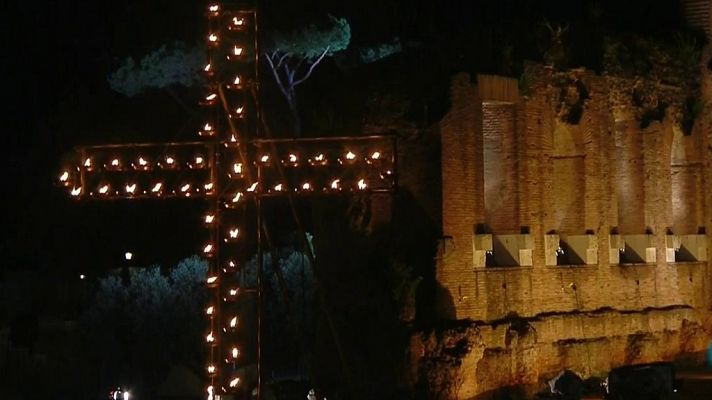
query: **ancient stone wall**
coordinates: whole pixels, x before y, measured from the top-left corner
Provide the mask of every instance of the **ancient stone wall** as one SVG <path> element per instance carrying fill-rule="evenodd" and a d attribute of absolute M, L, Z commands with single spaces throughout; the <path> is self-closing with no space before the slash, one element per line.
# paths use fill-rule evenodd
<path fill-rule="evenodd" d="M 459 383 L 440 398 L 472 398 L 501 386 L 538 383 L 544 375 L 569 367 L 589 377 L 625 363 L 662 360 L 702 351 L 710 338 L 710 306 L 712 302 L 712 283 L 707 253 L 709 238 L 704 227 L 710 223 L 710 164 L 707 149 L 710 121 L 699 120 L 690 136 L 685 136 L 671 114 L 642 128 L 627 82 L 581 70 L 557 73 L 537 68 L 530 96 L 514 100 L 491 99 L 465 74 L 453 78 L 451 110 L 441 123 L 443 241 L 436 267 L 441 318 L 462 322 L 474 331 L 454 373 Z M 436 357 L 439 340 L 435 344 L 421 343 L 420 358 Z M 527 332 L 514 335 L 506 331 L 527 320 Z M 684 336 L 691 325 L 700 336 L 691 339 Z"/>

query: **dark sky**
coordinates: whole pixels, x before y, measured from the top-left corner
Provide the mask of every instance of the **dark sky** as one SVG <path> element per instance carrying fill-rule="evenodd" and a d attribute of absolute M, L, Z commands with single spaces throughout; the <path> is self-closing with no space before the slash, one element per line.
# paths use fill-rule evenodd
<path fill-rule="evenodd" d="M 153 140 L 157 137 L 189 137 L 190 118 L 164 93 L 151 93 L 136 99 L 128 99 L 110 91 L 105 77 L 126 55 L 140 56 L 164 43 L 176 40 L 195 42 L 203 32 L 203 0 L 39 1 L 10 0 L 4 4 L 8 30 L 4 35 L 6 50 L 3 62 L 5 94 L 3 118 L 4 187 L 5 211 L 2 220 L 0 271 L 21 268 L 75 272 L 94 268 L 98 270 L 119 265 L 124 249 L 130 249 L 138 253 L 138 263 L 168 263 L 193 253 L 197 246 L 199 204 L 190 202 L 131 204 L 75 204 L 66 199 L 62 191 L 52 186 L 62 153 L 76 145 L 108 141 L 120 141 L 125 138 Z M 346 0 L 276 1 L 264 2 L 266 25 L 287 27 L 326 13 L 347 17 L 352 25 L 354 47 L 373 44 L 396 36 L 421 43 L 437 38 L 455 37 L 478 23 L 513 29 L 524 20 L 533 26 L 545 17 L 552 21 L 578 21 L 586 18 L 592 5 L 600 4 L 605 11 L 603 21 L 613 29 L 630 29 L 648 34 L 664 31 L 680 24 L 677 2 L 671 0 L 651 1 L 528 1 L 500 0 L 491 2 L 467 0 L 435 1 L 391 0 L 372 1 Z"/>

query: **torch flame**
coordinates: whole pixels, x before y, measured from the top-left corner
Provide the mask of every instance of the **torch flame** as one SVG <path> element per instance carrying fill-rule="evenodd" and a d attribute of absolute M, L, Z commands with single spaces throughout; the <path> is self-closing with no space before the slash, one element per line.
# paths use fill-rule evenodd
<path fill-rule="evenodd" d="M 241 107 L 236 108 L 236 110 L 235 110 L 238 115 L 241 115 L 242 114 L 244 110 L 244 106 L 239 106 Z"/>
<path fill-rule="evenodd" d="M 219 11 L 219 5 L 215 4 L 211 4 L 209 7 L 209 9 L 211 12 L 215 12 Z"/>
<path fill-rule="evenodd" d="M 237 317 L 233 317 L 230 321 L 229 325 L 230 325 L 231 328 L 235 328 L 237 325 Z"/>
<path fill-rule="evenodd" d="M 316 161 L 323 161 L 325 157 L 324 154 L 320 153 L 321 154 L 318 154 L 315 158 Z"/>

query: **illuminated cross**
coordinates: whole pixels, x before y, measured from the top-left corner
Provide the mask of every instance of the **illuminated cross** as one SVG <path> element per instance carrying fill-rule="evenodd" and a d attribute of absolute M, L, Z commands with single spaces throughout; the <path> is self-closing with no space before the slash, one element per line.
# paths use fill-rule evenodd
<path fill-rule="evenodd" d="M 386 136 L 285 139 L 267 138 L 261 132 L 258 75 L 257 11 L 255 7 L 229 7 L 215 2 L 208 5 L 208 61 L 205 66 L 206 92 L 201 103 L 205 108 L 206 119 L 198 129 L 199 141 L 189 142 L 98 145 L 78 148 L 73 161 L 60 173 L 59 181 L 74 198 L 85 200 L 127 200 L 196 197 L 205 199 L 210 207 L 203 220 L 210 233 L 209 238 L 201 247 L 202 254 L 210 261 L 206 284 L 210 291 L 210 302 L 205 311 L 210 323 L 204 339 L 210 349 L 206 371 L 209 381 L 206 390 L 208 400 L 220 395 L 245 393 L 237 373 L 241 363 L 238 331 L 239 317 L 236 312 L 240 295 L 247 291 L 256 292 L 259 318 L 262 290 L 261 280 L 262 264 L 262 202 L 275 197 L 382 193 L 392 191 L 396 184 L 395 143 L 393 137 Z M 251 250 L 245 244 L 244 220 L 248 203 L 255 205 L 252 218 L 256 218 L 257 284 L 256 288 L 240 288 L 236 273 L 247 260 Z M 258 394 L 261 398 L 261 333 L 259 322 L 257 336 Z"/>

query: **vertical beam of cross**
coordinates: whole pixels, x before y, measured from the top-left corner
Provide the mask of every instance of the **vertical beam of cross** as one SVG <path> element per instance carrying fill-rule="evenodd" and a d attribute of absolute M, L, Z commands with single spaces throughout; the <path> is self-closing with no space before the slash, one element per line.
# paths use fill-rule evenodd
<path fill-rule="evenodd" d="M 59 182 L 74 198 L 86 200 L 139 200 L 144 199 L 201 198 L 206 200 L 209 211 L 202 217 L 210 237 L 202 246 L 202 255 L 210 261 L 206 283 L 211 298 L 205 312 L 210 325 L 205 335 L 208 352 L 206 397 L 211 400 L 223 395 L 250 396 L 248 382 L 241 382 L 241 368 L 250 363 L 249 356 L 243 353 L 240 346 L 247 338 L 239 323 L 239 300 L 255 294 L 257 307 L 257 343 L 253 361 L 257 364 L 257 396 L 261 398 L 263 384 L 261 350 L 263 346 L 261 328 L 263 273 L 262 238 L 266 225 L 261 210 L 262 202 L 281 197 L 362 194 L 393 191 L 397 183 L 395 139 L 389 136 L 305 138 L 301 139 L 268 138 L 260 134 L 258 19 L 256 5 L 232 7 L 216 2 L 207 5 L 207 30 L 208 60 L 204 68 L 206 91 L 200 103 L 204 108 L 206 117 L 198 130 L 199 141 L 188 142 L 115 144 L 80 147 L 59 176 Z M 256 287 L 240 287 L 239 272 L 253 252 L 257 252 Z M 245 237 L 245 218 L 257 218 L 255 238 Z"/>

